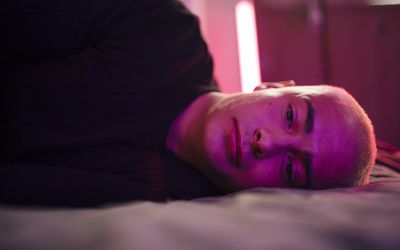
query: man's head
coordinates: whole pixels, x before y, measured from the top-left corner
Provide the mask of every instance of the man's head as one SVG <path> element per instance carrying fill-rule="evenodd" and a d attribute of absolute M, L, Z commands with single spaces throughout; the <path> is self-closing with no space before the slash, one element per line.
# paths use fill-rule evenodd
<path fill-rule="evenodd" d="M 236 190 L 253 187 L 279 187 L 324 188 L 360 185 L 367 182 L 370 169 L 375 159 L 376 151 L 373 129 L 370 120 L 355 99 L 342 89 L 330 86 L 291 86 L 291 87 L 260 90 L 253 93 L 243 93 L 226 95 L 213 105 L 206 116 L 202 118 L 203 128 L 199 144 L 201 157 L 205 159 L 201 164 L 206 165 L 198 168 L 214 183 L 227 190 Z"/>

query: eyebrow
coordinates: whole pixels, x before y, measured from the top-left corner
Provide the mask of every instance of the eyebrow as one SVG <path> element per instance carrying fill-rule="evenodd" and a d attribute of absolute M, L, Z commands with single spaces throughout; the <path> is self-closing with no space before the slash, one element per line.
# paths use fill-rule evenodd
<path fill-rule="evenodd" d="M 304 99 L 305 102 L 307 106 L 307 111 L 305 125 L 305 133 L 309 134 L 312 132 L 314 125 L 314 112 L 315 114 L 314 108 L 310 100 L 308 99 Z"/>
<path fill-rule="evenodd" d="M 312 178 L 312 154 L 309 152 L 303 152 L 303 164 L 305 169 L 307 181 L 306 179 L 306 188 L 310 189 L 311 188 Z"/>

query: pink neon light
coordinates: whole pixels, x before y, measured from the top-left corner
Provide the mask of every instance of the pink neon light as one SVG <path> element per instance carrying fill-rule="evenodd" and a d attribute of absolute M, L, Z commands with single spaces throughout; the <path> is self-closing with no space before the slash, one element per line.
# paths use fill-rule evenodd
<path fill-rule="evenodd" d="M 255 17 L 254 5 L 252 1 L 248 0 L 241 0 L 236 6 L 236 19 L 237 33 L 239 56 L 240 72 L 241 78 L 242 92 L 252 92 L 257 85 L 261 82 L 260 69 L 259 57 L 256 28 Z"/>

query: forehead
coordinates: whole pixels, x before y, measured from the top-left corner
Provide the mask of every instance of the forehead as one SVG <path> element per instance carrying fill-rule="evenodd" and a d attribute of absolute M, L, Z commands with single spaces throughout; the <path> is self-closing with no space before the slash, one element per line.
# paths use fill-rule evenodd
<path fill-rule="evenodd" d="M 332 98 L 332 96 L 322 95 L 318 95 L 310 98 L 315 110 L 314 129 L 312 136 L 313 152 L 313 186 L 321 188 L 332 186 L 337 186 L 348 181 L 352 176 L 355 170 L 355 162 L 357 139 L 357 119 L 354 113 L 352 106 L 342 98 Z"/>

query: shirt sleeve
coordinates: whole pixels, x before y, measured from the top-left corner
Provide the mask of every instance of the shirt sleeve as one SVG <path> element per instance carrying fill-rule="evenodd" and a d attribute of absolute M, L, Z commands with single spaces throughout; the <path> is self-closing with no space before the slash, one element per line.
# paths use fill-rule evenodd
<path fill-rule="evenodd" d="M 0 130 L 0 135 L 7 139 L 1 141 L 0 146 L 9 157 L 60 149 L 104 143 L 109 143 L 117 138 L 125 140 L 136 146 L 163 149 L 167 132 L 171 122 L 188 104 L 201 94 L 218 89 L 213 79 L 212 71 L 213 65 L 207 46 L 201 35 L 198 18 L 189 12 L 180 2 L 171 0 L 100 0 L 98 1 L 73 1 L 56 8 L 53 4 L 48 7 L 31 7 L 30 11 L 15 11 L 8 15 L 19 31 L 15 34 L 10 31 L 10 38 L 14 37 L 16 48 L 10 50 L 15 54 L 8 54 L 9 61 L 6 66 L 8 70 L 1 75 L 2 81 L 0 96 L 2 106 L 8 106 L 2 111 L 5 122 Z M 31 41 L 35 44 L 30 47 L 22 41 Z M 47 26 L 48 32 L 42 28 Z M 14 144 L 19 139 L 19 145 Z"/>
<path fill-rule="evenodd" d="M 213 79 L 213 63 L 206 44 L 201 35 L 198 18 L 189 12 L 178 0 L 76 0 L 40 1 L 16 0 L 11 7 L 0 10 L 0 31 L 8 40 L 0 39 L 1 64 L 5 66 L 0 75 L 0 109 L 2 121 L 0 125 L 0 173 L 2 190 L 8 190 L 6 198 L 17 201 L 26 200 L 48 202 L 55 204 L 96 204 L 128 200 L 162 200 L 171 195 L 164 192 L 181 178 L 180 174 L 161 173 L 160 179 L 172 179 L 166 175 L 176 176 L 173 183 L 169 182 L 158 187 L 144 179 L 138 168 L 148 168 L 149 162 L 134 162 L 128 170 L 130 178 L 125 173 L 111 174 L 106 172 L 120 167 L 115 159 L 128 160 L 135 148 L 148 152 L 163 151 L 168 130 L 175 117 L 191 102 L 203 93 L 219 90 Z M 89 172 L 84 169 L 89 166 L 102 167 Z M 102 162 L 103 157 L 111 160 Z M 184 190 L 189 182 L 185 187 L 174 188 Z"/>

